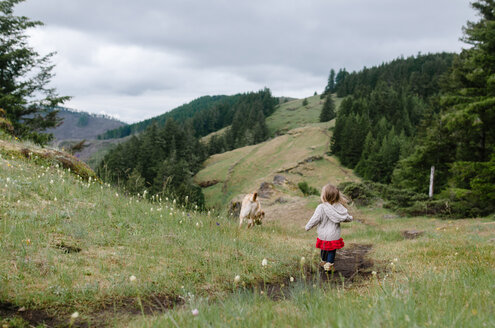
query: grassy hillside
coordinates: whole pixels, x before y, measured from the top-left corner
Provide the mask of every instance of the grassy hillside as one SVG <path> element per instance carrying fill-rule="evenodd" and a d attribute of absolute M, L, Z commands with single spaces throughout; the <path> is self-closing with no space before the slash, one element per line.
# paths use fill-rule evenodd
<path fill-rule="evenodd" d="M 237 221 L 214 212 L 202 213 L 175 206 L 171 199 L 154 200 L 126 196 L 119 191 L 93 180 L 85 181 L 66 169 L 18 156 L 5 148 L 5 140 L 0 151 L 0 323 L 9 327 L 49 326 L 182 327 L 264 327 L 279 326 L 302 327 L 330 326 L 407 327 L 425 326 L 440 327 L 493 327 L 495 263 L 493 242 L 495 227 L 493 218 L 449 222 L 430 218 L 397 218 L 381 208 L 352 209 L 357 221 L 342 226 L 346 247 L 338 252 L 335 278 L 329 277 L 317 270 L 318 252 L 314 251 L 314 232 L 306 233 L 302 228 L 312 210 L 295 218 L 290 207 L 276 217 L 250 230 L 237 230 Z M 424 232 L 416 239 L 405 239 L 400 232 L 406 229 L 416 229 Z"/>
<path fill-rule="evenodd" d="M 304 106 L 302 105 L 303 99 L 292 100 L 281 104 L 271 116 L 267 118 L 267 125 L 272 135 L 280 135 L 285 133 L 292 129 L 313 123 L 319 122 L 319 118 L 322 107 L 323 107 L 324 99 L 320 99 L 319 95 L 307 97 L 308 105 Z M 337 110 L 342 100 L 342 98 L 333 97 Z"/>
<path fill-rule="evenodd" d="M 333 122 L 328 123 L 319 123 L 309 126 L 292 130 L 286 134 L 256 145 L 241 148 L 228 152 L 212 156 L 205 163 L 205 168 L 198 173 L 195 177 L 196 182 L 200 183 L 215 180 L 219 183 L 203 189 L 207 201 L 207 205 L 222 208 L 231 200 L 239 197 L 239 195 L 255 191 L 262 182 L 272 182 L 274 176 L 281 173 L 293 183 L 307 181 L 310 185 L 319 186 L 324 180 L 336 184 L 346 181 L 356 181 L 357 179 L 350 170 L 341 168 L 335 159 L 324 154 L 328 150 L 329 136 L 328 128 Z M 307 162 L 313 157 L 318 157 L 318 159 Z"/>

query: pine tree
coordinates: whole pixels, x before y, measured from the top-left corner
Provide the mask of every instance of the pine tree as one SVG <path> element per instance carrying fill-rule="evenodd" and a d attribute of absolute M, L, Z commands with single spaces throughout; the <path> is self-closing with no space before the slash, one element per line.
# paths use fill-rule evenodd
<path fill-rule="evenodd" d="M 15 16 L 13 13 L 15 5 L 25 0 L 6 0 L 0 2 L 0 107 L 5 110 L 7 119 L 12 123 L 15 135 L 21 138 L 27 138 L 42 144 L 48 142 L 53 136 L 46 134 L 41 134 L 45 129 L 57 126 L 61 122 L 54 107 L 68 100 L 70 98 L 57 95 L 56 90 L 48 86 L 53 76 L 52 70 L 54 66 L 50 65 L 50 60 L 54 53 L 42 56 L 28 45 L 28 37 L 26 33 L 28 29 L 43 25 L 38 21 L 33 21 L 23 16 Z"/>
<path fill-rule="evenodd" d="M 330 72 L 328 79 L 328 81 L 325 89 L 322 95 L 323 96 L 330 94 L 335 92 L 335 73 L 334 69 L 331 69 Z"/>
<path fill-rule="evenodd" d="M 333 101 L 332 96 L 331 94 L 328 94 L 325 99 L 325 101 L 320 114 L 320 122 L 326 122 L 331 120 L 336 117 L 335 110 L 335 105 Z"/>
<path fill-rule="evenodd" d="M 458 151 L 460 160 L 475 161 L 488 161 L 495 141 L 495 85 L 495 0 L 480 0 L 471 5 L 478 10 L 481 17 L 480 22 L 468 22 L 464 30 L 464 41 L 472 46 L 472 48 L 463 50 L 458 59 L 454 63 L 453 69 L 448 81 L 447 88 L 448 94 L 442 98 L 442 105 L 446 108 L 444 118 L 452 135 L 459 143 Z"/>

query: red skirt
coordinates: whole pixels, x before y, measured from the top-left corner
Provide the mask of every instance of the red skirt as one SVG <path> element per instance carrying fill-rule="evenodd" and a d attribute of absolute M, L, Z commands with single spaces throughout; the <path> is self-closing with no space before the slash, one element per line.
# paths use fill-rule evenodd
<path fill-rule="evenodd" d="M 317 237 L 316 247 L 322 250 L 329 251 L 337 249 L 340 249 L 344 247 L 344 242 L 342 238 L 341 238 L 338 240 L 327 241 L 321 240 L 318 238 Z"/>

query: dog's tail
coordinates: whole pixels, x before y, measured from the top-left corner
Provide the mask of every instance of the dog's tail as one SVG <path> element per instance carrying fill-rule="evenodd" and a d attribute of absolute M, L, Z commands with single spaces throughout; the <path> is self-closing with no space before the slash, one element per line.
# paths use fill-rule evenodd
<path fill-rule="evenodd" d="M 252 199 L 253 202 L 256 201 L 258 195 L 257 192 L 254 192 Z"/>

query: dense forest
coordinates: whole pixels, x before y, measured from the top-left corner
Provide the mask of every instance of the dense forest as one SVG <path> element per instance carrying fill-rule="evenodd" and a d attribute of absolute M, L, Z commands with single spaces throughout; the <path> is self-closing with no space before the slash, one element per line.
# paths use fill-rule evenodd
<path fill-rule="evenodd" d="M 365 179 L 424 194 L 428 192 L 431 167 L 435 168 L 435 198 L 425 205 L 447 214 L 454 213 L 471 216 L 486 214 L 495 210 L 495 82 L 495 10 L 493 2 L 479 1 L 472 6 L 478 10 L 481 18 L 479 22 L 469 22 L 464 29 L 464 41 L 472 46 L 458 54 L 430 54 L 396 60 L 390 63 L 357 72 L 349 73 L 342 69 L 336 74 L 332 85 L 328 84 L 326 89 L 346 97 L 341 104 L 331 142 L 331 152 L 338 156 L 342 164 L 352 168 Z"/>
<path fill-rule="evenodd" d="M 337 72 L 334 90 L 342 96 L 347 96 L 341 104 L 335 127 L 330 150 L 339 157 L 343 165 L 353 168 L 365 179 L 390 184 L 393 170 L 401 155 L 411 152 L 411 143 L 417 133 L 418 127 L 423 119 L 437 109 L 432 98 L 439 93 L 440 89 L 439 81 L 451 66 L 455 55 L 443 53 L 425 55 L 395 60 L 390 63 L 349 74 L 344 70 Z"/>
<path fill-rule="evenodd" d="M 192 183 L 192 176 L 197 173 L 202 163 L 208 155 L 266 140 L 268 133 L 265 122 L 265 117 L 272 114 L 278 101 L 272 97 L 270 90 L 266 88 L 262 91 L 237 95 L 229 99 L 235 99 L 234 103 L 230 104 L 223 102 L 211 107 L 199 110 L 185 121 L 169 117 L 163 127 L 154 122 L 142 133 L 132 136 L 129 141 L 119 145 L 107 154 L 99 166 L 97 172 L 103 179 L 122 186 L 132 193 L 142 193 L 146 190 L 153 195 L 160 194 L 173 197 L 182 203 L 196 204 L 200 206 L 204 206 L 204 199 L 200 188 Z M 199 141 L 199 137 L 231 124 L 223 135 L 210 138 L 210 143 L 205 145 Z"/>

